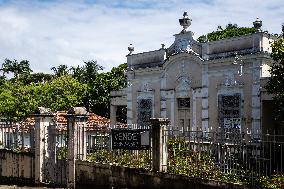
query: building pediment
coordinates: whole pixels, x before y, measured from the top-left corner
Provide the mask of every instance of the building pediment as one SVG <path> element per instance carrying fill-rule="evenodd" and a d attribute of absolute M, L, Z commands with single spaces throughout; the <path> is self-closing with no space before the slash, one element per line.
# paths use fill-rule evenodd
<path fill-rule="evenodd" d="M 187 53 L 192 53 L 197 55 L 201 54 L 201 46 L 198 42 L 193 39 L 193 32 L 189 31 L 185 31 L 178 34 L 175 34 L 175 40 L 173 44 L 167 49 L 167 55 L 166 53 L 167 58 L 174 55 L 186 52 Z"/>
<path fill-rule="evenodd" d="M 204 60 L 197 54 L 193 52 L 184 52 L 177 54 L 173 55 L 166 60 L 165 61 L 163 65 L 163 69 L 166 70 L 173 66 L 173 64 L 175 64 L 182 61 L 186 63 L 187 64 L 197 64 L 201 67 L 204 62 Z"/>
<path fill-rule="evenodd" d="M 201 54 L 201 44 L 195 40 L 193 38 L 194 33 L 186 30 L 191 24 L 191 22 L 192 20 L 188 18 L 187 12 L 185 12 L 182 19 L 179 19 L 180 24 L 183 28 L 183 30 L 179 33 L 174 35 L 175 39 L 174 43 L 167 49 L 167 58 L 174 55 L 185 52 L 190 53 L 188 52 L 193 52 L 196 54 Z"/>
<path fill-rule="evenodd" d="M 164 68 L 163 66 L 164 73 L 164 77 L 166 77 L 167 84 L 166 88 L 169 88 L 174 89 L 177 91 L 183 91 L 188 93 L 192 87 L 193 88 L 199 87 L 201 86 L 203 61 L 198 56 L 184 52 L 176 55 L 172 57 L 164 63 Z"/>

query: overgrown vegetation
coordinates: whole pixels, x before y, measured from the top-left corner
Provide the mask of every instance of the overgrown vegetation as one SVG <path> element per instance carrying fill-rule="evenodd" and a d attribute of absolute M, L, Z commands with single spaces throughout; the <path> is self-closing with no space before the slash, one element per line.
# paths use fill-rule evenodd
<path fill-rule="evenodd" d="M 217 31 L 214 31 L 205 35 L 200 36 L 197 40 L 199 42 L 205 42 L 206 40 L 211 41 L 215 41 L 228 38 L 241 36 L 250 34 L 258 32 L 257 31 L 257 29 L 252 27 L 253 28 L 243 27 L 238 27 L 237 24 L 230 24 L 226 25 L 225 29 L 224 29 L 220 26 L 219 25 Z M 206 37 L 207 35 L 207 39 Z"/>
<path fill-rule="evenodd" d="M 59 147 L 57 150 L 56 154 L 56 158 L 59 160 L 66 160 L 67 159 L 67 155 L 68 151 L 67 147 Z"/>
<path fill-rule="evenodd" d="M 215 163 L 217 162 L 207 151 L 193 150 L 189 148 L 189 143 L 183 139 L 177 138 L 171 138 L 168 142 L 168 167 L 167 172 L 173 174 L 180 174 L 207 180 L 214 180 L 229 183 L 237 183 L 241 185 L 247 185 L 252 186 L 255 188 L 280 189 L 284 188 L 284 175 L 275 173 L 270 176 L 265 176 L 258 174 L 252 170 L 245 169 L 242 161 L 239 161 L 231 154 L 232 161 L 234 162 L 234 168 L 231 168 L 230 171 L 225 172 L 221 166 L 221 165 Z M 111 151 L 108 149 L 99 149 L 87 156 L 87 160 L 100 163 L 111 164 L 136 168 L 142 168 L 147 170 L 151 169 L 151 157 L 148 151 L 139 151 L 117 150 Z"/>
<path fill-rule="evenodd" d="M 113 164 L 121 166 L 125 166 L 135 168 L 141 168 L 149 170 L 151 167 L 151 161 L 150 156 L 151 156 L 148 151 L 137 151 L 133 152 L 128 150 L 120 150 L 110 151 L 107 149 L 99 149 L 92 153 L 87 156 L 87 160 L 95 162 L 97 162 L 109 164 Z"/>
<path fill-rule="evenodd" d="M 191 152 L 188 148 L 189 146 L 185 140 L 181 139 L 170 139 L 168 142 L 168 171 L 169 173 L 178 174 L 182 174 L 194 177 L 209 179 L 217 179 L 220 175 L 221 174 L 219 170 L 215 167 L 213 162 L 209 156 L 205 153 L 197 152 Z"/>

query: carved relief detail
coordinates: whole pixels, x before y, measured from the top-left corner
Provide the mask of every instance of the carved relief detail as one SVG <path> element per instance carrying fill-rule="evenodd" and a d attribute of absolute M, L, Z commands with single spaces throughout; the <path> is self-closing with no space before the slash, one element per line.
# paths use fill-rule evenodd
<path fill-rule="evenodd" d="M 180 39 L 176 41 L 175 48 L 175 53 L 187 52 L 191 51 L 191 42 L 189 40 L 185 39 Z"/>
<path fill-rule="evenodd" d="M 179 76 L 177 78 L 177 83 L 176 90 L 179 91 L 189 91 L 191 87 L 191 83 L 192 83 L 190 76 L 185 71 L 185 66 L 183 61 L 182 65 L 181 72 Z"/>
<path fill-rule="evenodd" d="M 152 88 L 150 86 L 150 82 L 148 81 L 143 81 L 141 85 L 141 91 L 146 92 L 152 91 Z"/>
<path fill-rule="evenodd" d="M 235 76 L 233 76 L 235 75 L 231 72 L 227 74 L 226 77 L 224 84 L 226 86 L 232 86 L 236 84 Z"/>
<path fill-rule="evenodd" d="M 191 85 L 191 81 L 189 77 L 183 76 L 182 76 L 177 79 L 178 83 L 177 88 L 176 86 L 176 90 L 181 91 L 186 91 L 190 90 Z"/>

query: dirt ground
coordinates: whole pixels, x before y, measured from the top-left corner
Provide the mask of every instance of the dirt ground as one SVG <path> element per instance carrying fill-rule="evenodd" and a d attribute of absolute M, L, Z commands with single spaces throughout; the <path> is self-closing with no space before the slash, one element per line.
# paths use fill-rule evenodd
<path fill-rule="evenodd" d="M 24 186 L 10 185 L 0 185 L 0 189 L 49 189 L 46 187 L 32 187 Z"/>

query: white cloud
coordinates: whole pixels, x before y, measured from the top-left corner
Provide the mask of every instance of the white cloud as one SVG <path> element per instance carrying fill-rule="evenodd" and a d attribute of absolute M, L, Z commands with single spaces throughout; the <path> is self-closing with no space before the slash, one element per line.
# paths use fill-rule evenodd
<path fill-rule="evenodd" d="M 112 1 L 99 1 L 95 4 L 82 1 L 57 1 L 44 3 L 37 1 L 15 1 L 0 6 L 0 61 L 6 58 L 17 59 L 25 59 L 30 60 L 31 66 L 34 71 L 40 71 L 49 72 L 51 67 L 66 64 L 71 66 L 82 65 L 84 60 L 88 60 L 95 59 L 108 70 L 126 61 L 127 47 L 132 42 L 135 46 L 135 52 L 141 52 L 160 48 L 160 44 L 165 43 L 168 47 L 173 41 L 173 35 L 182 29 L 178 24 L 178 20 L 182 15 L 183 11 L 188 11 L 193 20 L 191 30 L 195 33 L 195 37 L 208 32 L 215 30 L 218 25 L 225 26 L 228 22 L 235 23 L 241 26 L 251 26 L 257 16 L 263 20 L 263 28 L 273 33 L 280 33 L 280 28 L 284 15 L 284 0 L 279 0 L 263 1 L 259 0 L 245 1 L 246 0 L 232 1 L 219 0 L 205 1 L 171 0 L 170 1 L 156 0 L 152 1 L 148 0 L 130 1 L 131 0 L 123 1 L 114 0 Z"/>

